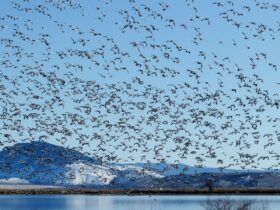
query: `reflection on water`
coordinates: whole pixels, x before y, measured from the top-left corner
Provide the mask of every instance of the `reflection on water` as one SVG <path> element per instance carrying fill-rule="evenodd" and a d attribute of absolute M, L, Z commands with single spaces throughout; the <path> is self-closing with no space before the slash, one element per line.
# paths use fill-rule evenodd
<path fill-rule="evenodd" d="M 201 204 L 204 208 L 206 210 L 269 210 L 269 202 L 266 200 L 255 201 L 253 200 L 246 200 L 227 198 L 217 198 L 215 199 L 208 199 L 205 203 Z"/>
<path fill-rule="evenodd" d="M 92 210 L 194 210 L 192 209 L 199 210 L 280 210 L 280 196 L 233 196 L 156 196 L 105 196 L 69 195 L 0 195 L 0 210 L 4 209 L 7 210 L 30 210 L 34 209 L 47 210 L 75 210 L 73 209 Z"/>

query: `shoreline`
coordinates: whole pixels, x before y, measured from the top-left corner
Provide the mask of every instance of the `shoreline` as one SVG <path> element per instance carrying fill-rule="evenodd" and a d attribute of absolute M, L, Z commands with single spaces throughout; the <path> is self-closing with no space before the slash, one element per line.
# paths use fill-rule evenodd
<path fill-rule="evenodd" d="M 242 195 L 246 194 L 257 195 L 280 195 L 280 189 L 274 189 L 270 188 L 262 189 L 214 189 L 212 192 L 207 189 L 181 189 L 177 190 L 173 189 L 101 189 L 79 188 L 38 188 L 36 189 L 0 189 L 0 195 L 18 194 L 25 195 L 38 195 L 42 194 L 49 195 Z"/>

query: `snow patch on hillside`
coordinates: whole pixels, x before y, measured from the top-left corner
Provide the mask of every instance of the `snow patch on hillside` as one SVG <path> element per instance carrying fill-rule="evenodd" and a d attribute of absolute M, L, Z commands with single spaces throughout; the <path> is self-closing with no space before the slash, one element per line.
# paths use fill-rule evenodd
<path fill-rule="evenodd" d="M 66 172 L 65 175 L 66 179 L 62 181 L 64 182 L 63 183 L 59 183 L 57 184 L 76 185 L 108 185 L 116 176 L 110 169 L 105 167 L 89 163 L 83 163 L 79 162 L 81 163 L 77 163 L 69 164 L 65 165 Z"/>
<path fill-rule="evenodd" d="M 26 180 L 18 178 L 9 178 L 5 179 L 0 179 L 0 184 L 14 184 L 12 185 L 19 184 L 28 184 L 30 183 Z"/>
<path fill-rule="evenodd" d="M 122 166 L 115 166 L 116 169 L 120 171 L 126 172 L 126 177 L 131 178 L 129 177 L 138 178 L 148 176 L 150 176 L 156 178 L 163 178 L 164 176 L 154 171 L 145 169 L 142 167 L 137 166 L 133 165 L 124 165 Z"/>

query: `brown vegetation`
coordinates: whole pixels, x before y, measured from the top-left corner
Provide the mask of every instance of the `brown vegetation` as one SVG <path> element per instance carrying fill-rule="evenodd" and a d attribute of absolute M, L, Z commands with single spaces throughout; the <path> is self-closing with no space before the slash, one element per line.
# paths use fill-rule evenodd
<path fill-rule="evenodd" d="M 280 194 L 280 189 L 221 189 L 217 188 L 210 192 L 209 189 L 151 189 L 103 189 L 81 188 L 43 188 L 41 189 L 0 189 L 0 194 L 90 194 L 94 195 L 101 194 L 117 194 L 130 195 L 153 194 L 163 195 L 166 194 L 172 195 L 185 194 L 218 194 L 222 195 L 227 194 L 266 194 Z"/>

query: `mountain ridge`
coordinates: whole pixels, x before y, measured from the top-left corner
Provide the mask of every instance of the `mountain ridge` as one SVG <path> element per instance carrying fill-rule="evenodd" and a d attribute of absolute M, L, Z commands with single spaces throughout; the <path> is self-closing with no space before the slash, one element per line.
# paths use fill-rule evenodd
<path fill-rule="evenodd" d="M 0 184 L 35 184 L 46 185 L 69 186 L 87 186 L 117 188 L 132 188 L 177 187 L 203 187 L 208 180 L 214 180 L 215 185 L 220 186 L 224 185 L 227 186 L 256 186 L 258 183 L 250 178 L 255 176 L 255 179 L 262 179 L 261 175 L 267 173 L 264 171 L 244 171 L 232 169 L 224 169 L 222 172 L 220 169 L 207 167 L 203 168 L 197 168 L 179 163 L 180 164 L 156 163 L 132 163 L 128 164 L 116 163 L 102 165 L 101 162 L 78 151 L 72 148 L 67 148 L 45 142 L 37 141 L 32 141 L 28 143 L 18 143 L 12 146 L 3 148 L 0 152 Z M 215 174 L 216 178 L 212 178 Z"/>

